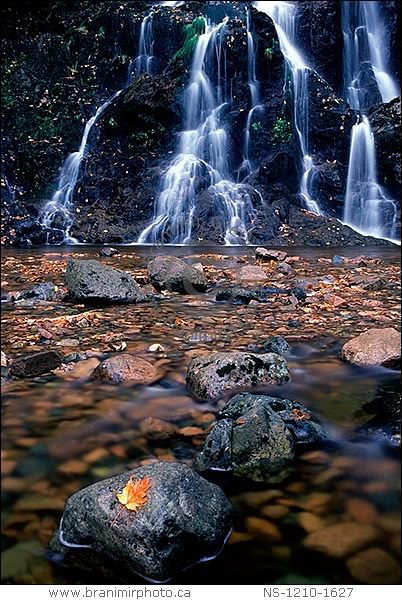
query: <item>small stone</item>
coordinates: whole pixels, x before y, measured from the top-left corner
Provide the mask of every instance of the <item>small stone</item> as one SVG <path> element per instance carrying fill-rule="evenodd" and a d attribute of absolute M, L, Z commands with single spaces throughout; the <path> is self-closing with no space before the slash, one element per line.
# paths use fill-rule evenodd
<path fill-rule="evenodd" d="M 377 524 L 379 518 L 379 514 L 374 505 L 366 500 L 359 498 L 355 497 L 353 498 L 349 498 L 346 503 L 346 511 L 355 521 L 372 525 Z"/>
<path fill-rule="evenodd" d="M 308 512 L 300 512 L 297 517 L 298 522 L 300 525 L 306 532 L 311 533 L 319 530 L 324 528 L 325 524 L 323 520 L 318 516 L 312 513 Z"/>
<path fill-rule="evenodd" d="M 58 345 L 70 347 L 78 346 L 80 345 L 80 341 L 76 338 L 62 338 L 58 343 Z"/>
<path fill-rule="evenodd" d="M 123 353 L 106 359 L 103 363 L 99 364 L 93 372 L 93 376 L 97 379 L 101 380 L 105 380 L 115 384 L 119 384 L 126 381 L 137 383 L 148 384 L 158 379 L 158 374 L 155 366 L 143 359 L 127 353 Z"/>
<path fill-rule="evenodd" d="M 346 564 L 352 576 L 360 583 L 374 585 L 385 585 L 400 584 L 400 567 L 397 561 L 383 549 L 378 547 L 373 547 L 362 551 L 348 559 Z"/>
<path fill-rule="evenodd" d="M 267 261 L 275 261 L 282 262 L 287 258 L 287 253 L 283 251 L 275 250 L 269 250 L 262 247 L 258 247 L 255 251 L 255 257 L 260 260 Z"/>
<path fill-rule="evenodd" d="M 164 348 L 161 344 L 153 344 L 149 346 L 148 351 L 149 352 L 164 352 L 165 349 Z"/>
<path fill-rule="evenodd" d="M 89 452 L 82 457 L 82 460 L 88 464 L 92 464 L 100 462 L 109 456 L 109 454 L 107 450 L 103 448 L 97 448 Z"/>
<path fill-rule="evenodd" d="M 262 536 L 269 543 L 276 543 L 282 540 L 282 535 L 277 525 L 267 520 L 256 517 L 248 517 L 245 521 L 246 529 L 251 533 L 255 535 Z"/>
<path fill-rule="evenodd" d="M 246 281 L 262 281 L 267 279 L 267 275 L 265 270 L 258 266 L 254 265 L 246 265 L 241 268 L 238 273 L 238 279 Z"/>
<path fill-rule="evenodd" d="M 72 476 L 80 476 L 85 474 L 88 470 L 88 466 L 86 462 L 74 459 L 63 463 L 59 466 L 57 470 L 61 473 L 65 475 Z"/>
<path fill-rule="evenodd" d="M 105 247 L 101 249 L 98 254 L 102 257 L 110 257 L 120 255 L 120 253 L 117 249 L 110 247 Z"/>
<path fill-rule="evenodd" d="M 1 367 L 6 367 L 8 362 L 6 354 L 2 351 L 1 352 Z"/>
<path fill-rule="evenodd" d="M 184 427 L 178 430 L 179 434 L 185 437 L 189 437 L 201 435 L 205 435 L 206 431 L 203 429 L 198 427 L 192 426 L 187 426 L 189 427 Z"/>
<path fill-rule="evenodd" d="M 177 427 L 170 423 L 157 418 L 149 417 L 139 423 L 139 427 L 140 431 L 150 439 L 167 439 L 175 435 L 177 431 Z"/>
<path fill-rule="evenodd" d="M 283 274 L 287 276 L 291 276 L 295 274 L 295 269 L 289 264 L 287 262 L 281 261 L 282 262 L 278 262 L 276 269 L 277 272 Z"/>
<path fill-rule="evenodd" d="M 269 519 L 280 519 L 287 515 L 289 512 L 289 507 L 277 505 L 273 505 L 271 506 L 264 506 L 260 512 L 261 516 L 265 517 Z"/>
<path fill-rule="evenodd" d="M 365 546 L 376 540 L 378 536 L 378 530 L 370 525 L 352 522 L 342 522 L 311 533 L 304 541 L 304 545 L 308 548 L 317 551 L 334 558 L 343 558 L 356 552 Z"/>

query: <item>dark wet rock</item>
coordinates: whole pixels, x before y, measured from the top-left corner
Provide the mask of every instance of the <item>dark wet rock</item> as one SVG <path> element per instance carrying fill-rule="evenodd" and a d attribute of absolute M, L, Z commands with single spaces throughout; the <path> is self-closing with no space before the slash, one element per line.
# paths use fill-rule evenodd
<path fill-rule="evenodd" d="M 255 249 L 255 257 L 260 260 L 267 261 L 276 261 L 281 262 L 285 260 L 287 256 L 286 252 L 278 250 L 270 250 L 260 247 Z"/>
<path fill-rule="evenodd" d="M 286 361 L 281 355 L 273 353 L 257 354 L 243 352 L 221 352 L 217 353 L 209 353 L 192 359 L 188 367 L 186 381 L 189 389 L 196 399 L 203 402 L 220 400 L 229 392 L 241 388 L 253 387 L 260 384 L 271 385 L 279 385 L 289 381 L 290 375 Z"/>
<path fill-rule="evenodd" d="M 265 352 L 272 352 L 280 354 L 285 354 L 289 352 L 291 348 L 287 341 L 283 337 L 279 336 L 273 336 L 267 340 L 264 344 L 264 348 Z"/>
<path fill-rule="evenodd" d="M 288 326 L 294 328 L 300 327 L 302 323 L 299 320 L 295 319 L 290 319 L 288 322 Z"/>
<path fill-rule="evenodd" d="M 367 291 L 378 291 L 385 288 L 389 286 L 390 282 L 383 278 L 375 276 L 356 276 L 358 277 L 353 277 L 351 281 L 351 285 L 356 285 Z"/>
<path fill-rule="evenodd" d="M 294 458 L 297 445 L 320 443 L 326 436 L 324 430 L 313 416 L 301 403 L 274 397 L 245 393 L 234 396 L 219 413 L 220 420 L 216 423 L 206 439 L 203 450 L 195 459 L 195 468 L 201 472 L 213 470 L 231 471 L 233 474 L 258 481 L 262 481 L 290 464 Z"/>
<path fill-rule="evenodd" d="M 62 301 L 66 294 L 65 290 L 61 289 L 57 287 L 51 282 L 44 282 L 34 286 L 34 287 L 29 290 L 24 291 L 20 294 L 19 299 L 28 300 L 58 301 Z"/>
<path fill-rule="evenodd" d="M 400 149 L 401 131 L 401 102 L 400 98 L 396 98 L 385 104 L 380 104 L 374 107 L 369 111 L 368 116 L 373 134 L 375 138 L 377 168 L 379 175 L 379 181 L 389 192 L 396 203 L 400 206 L 401 174 L 401 153 Z"/>
<path fill-rule="evenodd" d="M 117 249 L 110 247 L 103 247 L 99 252 L 99 256 L 104 257 L 110 257 L 120 255 L 120 253 Z"/>
<path fill-rule="evenodd" d="M 152 283 L 158 290 L 165 289 L 183 294 L 192 294 L 207 291 L 208 283 L 204 275 L 200 270 L 193 267 L 177 257 L 171 256 L 157 256 L 148 263 L 148 273 Z"/>
<path fill-rule="evenodd" d="M 108 381 L 115 384 L 119 384 L 123 382 L 141 383 L 145 384 L 150 383 L 158 379 L 158 374 L 156 369 L 153 364 L 139 357 L 126 353 L 120 353 L 107 359 L 95 368 L 93 375 L 96 379 Z"/>
<path fill-rule="evenodd" d="M 143 302 L 147 299 L 140 287 L 131 275 L 121 270 L 114 269 L 95 260 L 77 260 L 73 259 L 68 262 L 65 277 L 65 282 L 68 292 L 69 300 L 73 302 L 82 302 L 86 304 L 97 304 L 118 303 L 122 304 Z"/>
<path fill-rule="evenodd" d="M 24 378 L 37 376 L 48 373 L 57 368 L 63 363 L 63 355 L 54 350 L 48 350 L 48 351 L 33 353 L 33 354 L 18 358 L 13 360 L 10 367 L 10 375 Z"/>
<path fill-rule="evenodd" d="M 364 332 L 346 343 L 341 350 L 341 355 L 343 359 L 358 365 L 364 366 L 373 365 L 381 365 L 387 367 L 395 368 L 400 367 L 401 361 L 401 333 L 392 328 L 378 329 L 374 328 Z"/>
<path fill-rule="evenodd" d="M 359 414 L 364 413 L 372 416 L 369 420 L 358 427 L 357 431 L 359 435 L 376 441 L 388 443 L 394 446 L 401 446 L 401 392 L 399 388 L 399 381 L 392 385 L 384 385 L 379 387 L 373 400 L 362 405 Z"/>
<path fill-rule="evenodd" d="M 79 491 L 68 499 L 59 529 L 51 544 L 51 551 L 63 553 L 65 562 L 89 569 L 97 574 L 106 573 L 125 582 L 137 574 L 152 581 L 164 582 L 195 563 L 213 558 L 220 552 L 230 532 L 233 518 L 233 509 L 220 488 L 204 479 L 186 465 L 159 462 L 94 484 Z M 121 493 L 132 472 L 134 481 L 148 477 L 150 485 L 147 503 L 136 512 L 123 509 L 112 528 L 113 522 L 122 506 L 115 495 Z"/>
<path fill-rule="evenodd" d="M 233 287 L 219 291 L 215 296 L 216 301 L 229 301 L 234 304 L 248 304 L 253 300 L 259 302 L 267 302 L 267 301 L 271 295 L 293 295 L 299 300 L 304 300 L 306 296 L 301 288 L 281 288 L 277 286 L 270 286 L 266 285 L 258 288 L 253 288 L 249 287 L 245 288 L 241 287 Z"/>

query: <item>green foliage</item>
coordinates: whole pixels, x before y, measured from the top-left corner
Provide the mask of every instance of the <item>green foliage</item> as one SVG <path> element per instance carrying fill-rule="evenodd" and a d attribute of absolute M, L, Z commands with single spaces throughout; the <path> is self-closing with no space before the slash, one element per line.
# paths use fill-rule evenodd
<path fill-rule="evenodd" d="M 264 129 L 262 123 L 259 121 L 255 121 L 257 122 L 253 122 L 251 126 L 251 129 L 253 133 L 258 134 L 262 133 L 263 129 Z"/>
<path fill-rule="evenodd" d="M 292 126 L 289 120 L 285 119 L 287 118 L 278 117 L 275 124 L 273 128 L 271 139 L 273 144 L 282 143 L 286 144 L 290 142 L 292 138 Z"/>
<path fill-rule="evenodd" d="M 273 39 L 271 41 L 271 45 L 266 48 L 264 52 L 264 55 L 267 61 L 271 61 L 275 53 L 279 48 L 279 46 L 277 40 Z"/>
<path fill-rule="evenodd" d="M 181 59 L 187 62 L 191 60 L 194 51 L 198 40 L 199 36 L 205 33 L 205 29 L 206 23 L 204 17 L 196 17 L 191 24 L 184 26 L 185 38 L 182 46 L 175 54 L 172 59 L 172 63 L 180 59 Z"/>
<path fill-rule="evenodd" d="M 166 131 L 166 126 L 160 125 L 156 128 L 152 128 L 145 131 L 137 131 L 132 133 L 129 137 L 128 146 L 129 150 L 137 153 L 140 148 L 142 151 L 149 150 L 158 145 L 161 141 L 163 136 Z"/>

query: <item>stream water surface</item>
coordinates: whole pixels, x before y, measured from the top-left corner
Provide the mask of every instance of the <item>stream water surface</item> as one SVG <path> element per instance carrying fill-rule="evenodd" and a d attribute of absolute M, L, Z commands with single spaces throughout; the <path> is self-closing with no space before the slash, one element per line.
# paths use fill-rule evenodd
<path fill-rule="evenodd" d="M 47 554 L 47 545 L 56 530 L 67 498 L 86 485 L 156 460 L 177 461 L 191 465 L 195 453 L 200 450 L 219 407 L 195 402 L 185 387 L 186 368 L 191 358 L 209 350 L 243 350 L 274 335 L 283 335 L 292 346 L 287 358 L 292 378 L 288 385 L 267 388 L 269 394 L 299 400 L 320 415 L 333 442 L 320 450 L 300 452 L 292 468 L 262 483 L 228 479 L 219 481 L 235 508 L 234 531 L 222 553 L 214 561 L 198 564 L 170 582 L 174 584 L 188 584 L 359 583 L 366 565 L 351 568 L 348 555 L 337 557 L 309 550 L 303 544 L 310 534 L 342 522 L 375 529 L 374 542 L 357 544 L 358 552 L 372 546 L 386 554 L 387 583 L 398 583 L 397 567 L 400 554 L 400 462 L 397 448 L 355 435 L 356 428 L 370 419 L 364 405 L 396 391 L 401 373 L 380 367 L 356 367 L 340 360 L 339 351 L 345 340 L 377 324 L 361 302 L 325 312 L 298 312 L 299 325 L 294 327 L 295 306 L 278 302 L 238 306 L 214 301 L 216 290 L 194 296 L 168 295 L 162 300 L 148 304 L 94 308 L 93 317 L 58 330 L 47 326 L 45 320 L 88 313 L 89 308 L 61 303 L 3 302 L 3 349 L 10 358 L 56 346 L 66 354 L 83 353 L 88 358 L 72 364 L 78 369 L 29 379 L 4 378 L 2 385 L 2 575 L 5 583 L 46 584 L 106 583 L 101 577 L 74 571 Z M 225 287 L 245 264 L 254 263 L 254 249 L 241 247 L 197 248 L 120 247 L 121 256 L 99 259 L 112 266 L 125 269 L 146 282 L 146 263 L 156 253 L 173 253 L 191 262 L 199 262 Z M 78 246 L 3 251 L 2 291 L 9 293 L 29 288 L 33 281 L 49 280 L 62 286 L 65 263 L 68 257 L 97 258 L 98 248 Z M 351 257 L 362 254 L 382 261 L 372 269 L 383 273 L 401 260 L 397 248 L 292 248 L 287 252 L 298 256 L 302 277 L 333 277 L 340 287 L 351 270 L 334 267 L 330 259 L 335 254 Z M 128 350 L 154 363 L 161 377 L 151 386 L 131 385 L 113 386 L 90 378 L 98 361 L 116 351 L 124 341 Z M 392 311 L 399 301 L 398 288 L 375 292 L 378 314 L 385 308 Z M 166 437 L 154 425 L 152 417 L 173 425 L 176 433 Z"/>

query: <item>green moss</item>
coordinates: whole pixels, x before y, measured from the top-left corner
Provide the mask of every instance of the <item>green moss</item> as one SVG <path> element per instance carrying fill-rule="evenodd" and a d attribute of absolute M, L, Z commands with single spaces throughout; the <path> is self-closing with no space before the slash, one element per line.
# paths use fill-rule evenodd
<path fill-rule="evenodd" d="M 189 62 L 191 59 L 197 43 L 199 36 L 205 33 L 206 25 L 204 17 L 196 17 L 190 25 L 184 25 L 185 38 L 182 46 L 176 53 L 172 58 L 172 63 L 180 59 Z"/>

